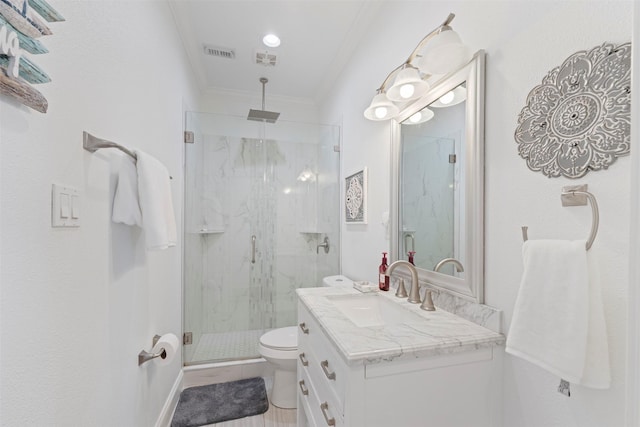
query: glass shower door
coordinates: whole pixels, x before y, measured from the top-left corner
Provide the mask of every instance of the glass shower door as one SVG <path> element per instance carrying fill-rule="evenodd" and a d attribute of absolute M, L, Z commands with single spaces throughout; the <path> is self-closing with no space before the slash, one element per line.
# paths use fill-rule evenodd
<path fill-rule="evenodd" d="M 296 287 L 318 286 L 320 275 L 337 273 L 339 256 L 336 244 L 327 255 L 322 249 L 316 253 L 317 246 L 326 236 L 338 243 L 338 153 L 333 149 L 338 133 L 335 128 L 287 123 L 268 125 L 248 121 L 242 118 L 200 113 L 188 113 L 188 129 L 194 132 L 195 142 L 185 146 L 184 304 L 184 332 L 192 332 L 193 344 L 184 348 L 185 364 L 258 358 L 257 343 L 261 334 L 272 328 L 294 325 L 296 320 Z M 325 196 L 333 199 L 324 201 Z"/>

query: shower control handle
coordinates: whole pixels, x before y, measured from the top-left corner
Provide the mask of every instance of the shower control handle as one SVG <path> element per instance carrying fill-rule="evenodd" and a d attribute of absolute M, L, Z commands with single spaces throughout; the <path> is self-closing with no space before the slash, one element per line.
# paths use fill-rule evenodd
<path fill-rule="evenodd" d="M 251 248 L 252 254 L 251 259 L 251 263 L 255 264 L 256 260 L 255 256 L 256 252 L 256 237 L 257 236 L 253 235 L 251 237 Z"/>
<path fill-rule="evenodd" d="M 319 248 L 323 247 L 324 249 L 325 254 L 328 254 L 330 249 L 330 245 L 328 236 L 325 236 L 323 243 L 321 243 L 317 245 L 317 255 L 319 252 Z"/>

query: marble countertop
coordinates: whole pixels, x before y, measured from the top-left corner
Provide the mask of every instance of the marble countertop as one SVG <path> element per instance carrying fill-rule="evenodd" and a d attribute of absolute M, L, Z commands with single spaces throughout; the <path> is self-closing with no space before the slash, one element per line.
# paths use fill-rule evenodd
<path fill-rule="evenodd" d="M 368 295 L 351 288 L 343 288 L 321 287 L 322 288 L 301 288 L 296 291 L 302 303 L 313 315 L 348 364 L 375 363 L 403 358 L 427 357 L 462 352 L 504 344 L 505 336 L 437 307 L 437 311 L 429 312 L 420 309 L 420 304 L 411 304 L 405 299 L 397 299 L 392 292 L 374 292 L 383 298 L 387 298 L 424 318 L 424 324 L 420 323 L 359 327 L 350 321 L 327 297 L 339 295 Z"/>

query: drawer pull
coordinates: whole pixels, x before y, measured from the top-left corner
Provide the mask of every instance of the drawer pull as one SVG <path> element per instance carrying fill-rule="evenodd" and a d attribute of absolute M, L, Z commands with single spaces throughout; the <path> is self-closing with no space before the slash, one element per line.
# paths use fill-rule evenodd
<path fill-rule="evenodd" d="M 309 363 L 305 356 L 305 353 L 301 353 L 300 355 L 299 353 L 299 358 L 303 366 L 308 366 L 308 362 Z"/>
<path fill-rule="evenodd" d="M 303 322 L 299 324 L 300 329 L 301 329 L 304 334 L 309 334 L 309 328 L 307 328 L 305 322 Z"/>
<path fill-rule="evenodd" d="M 328 407 L 328 403 L 326 402 L 325 402 L 320 405 L 320 407 L 322 412 L 327 423 L 327 425 L 332 426 L 336 425 L 335 424 L 335 418 L 329 418 L 327 414 Z"/>
<path fill-rule="evenodd" d="M 335 380 L 336 379 L 336 375 L 335 372 L 331 372 L 328 370 L 328 366 L 329 364 L 328 360 L 326 360 L 321 362 L 321 366 L 327 378 L 331 380 Z"/>
<path fill-rule="evenodd" d="M 303 380 L 299 381 L 299 386 L 301 391 L 304 396 L 305 394 L 305 396 L 309 394 L 309 390 L 305 387 L 305 382 L 306 381 Z"/>

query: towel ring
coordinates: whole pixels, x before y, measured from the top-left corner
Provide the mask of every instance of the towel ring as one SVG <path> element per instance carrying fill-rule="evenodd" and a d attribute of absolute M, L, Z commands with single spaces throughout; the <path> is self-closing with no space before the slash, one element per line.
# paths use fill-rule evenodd
<path fill-rule="evenodd" d="M 590 234 L 586 242 L 586 250 L 590 249 L 594 241 L 597 234 L 599 223 L 599 214 L 598 205 L 595 196 L 591 193 L 587 191 L 587 184 L 582 185 L 568 186 L 562 188 L 561 198 L 562 204 L 565 207 L 586 205 L 588 200 L 590 204 L 592 212 L 592 221 Z M 522 226 L 522 236 L 524 241 L 528 240 L 528 226 Z"/>

